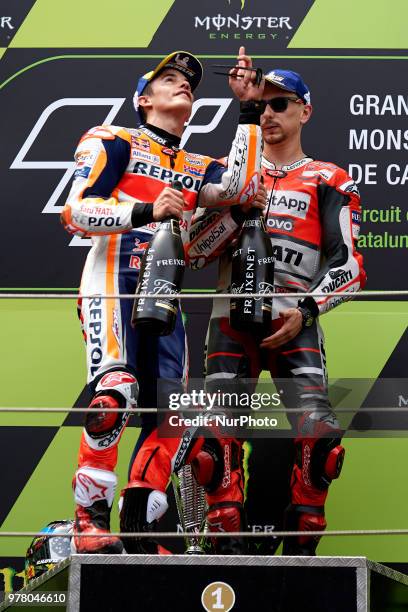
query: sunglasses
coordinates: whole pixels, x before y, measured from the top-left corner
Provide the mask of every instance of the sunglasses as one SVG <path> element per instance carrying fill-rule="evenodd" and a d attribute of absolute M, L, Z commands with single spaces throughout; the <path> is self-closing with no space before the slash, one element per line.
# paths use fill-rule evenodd
<path fill-rule="evenodd" d="M 290 101 L 297 102 L 302 100 L 297 97 L 279 96 L 268 100 L 264 100 L 265 104 L 270 106 L 270 107 L 274 112 L 279 113 L 285 112 L 287 109 Z"/>

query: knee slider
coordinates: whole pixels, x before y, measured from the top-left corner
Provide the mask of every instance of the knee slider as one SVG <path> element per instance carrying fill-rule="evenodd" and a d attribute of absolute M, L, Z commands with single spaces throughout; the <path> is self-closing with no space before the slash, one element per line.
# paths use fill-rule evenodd
<path fill-rule="evenodd" d="M 202 449 L 191 462 L 192 471 L 199 485 L 203 486 L 206 491 L 212 490 L 220 480 L 222 476 L 223 465 L 220 461 L 219 455 L 211 445 L 205 443 L 202 448 Z"/>
<path fill-rule="evenodd" d="M 102 408 L 107 408 L 112 409 L 125 407 L 125 402 L 122 396 L 115 391 L 111 392 L 109 390 L 105 392 L 101 391 L 97 392 L 91 402 L 89 407 L 93 409 L 97 408 L 101 408 L 100 412 L 93 411 L 86 414 L 84 424 L 86 432 L 92 439 L 97 440 L 104 437 L 119 427 L 125 413 L 105 412 Z"/>
<path fill-rule="evenodd" d="M 136 407 L 136 402 L 138 385 L 134 376 L 126 372 L 114 371 L 106 374 L 100 379 L 97 385 L 95 394 L 90 404 L 90 408 L 101 408 L 100 412 L 93 411 L 86 414 L 85 421 L 85 431 L 91 440 L 100 440 L 103 447 L 107 447 L 113 444 L 126 424 L 129 415 L 125 413 L 105 412 L 103 408 L 113 409 L 118 408 Z"/>
<path fill-rule="evenodd" d="M 296 463 L 302 471 L 303 475 L 309 473 L 312 484 L 321 490 L 327 489 L 331 482 L 340 476 L 345 454 L 345 449 L 340 444 L 340 438 L 321 438 L 316 440 L 310 439 L 301 441 L 298 448 Z"/>
<path fill-rule="evenodd" d="M 235 440 L 227 439 L 207 438 L 204 443 L 201 450 L 197 455 L 192 462 L 192 469 L 198 483 L 204 487 L 207 493 L 211 493 L 221 485 L 228 487 L 231 480 L 231 473 L 238 469 L 240 465 L 240 446 Z"/>

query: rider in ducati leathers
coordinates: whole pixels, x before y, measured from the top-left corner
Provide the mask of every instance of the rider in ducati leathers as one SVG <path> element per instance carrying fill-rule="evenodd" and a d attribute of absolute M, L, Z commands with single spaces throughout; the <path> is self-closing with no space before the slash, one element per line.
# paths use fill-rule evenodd
<path fill-rule="evenodd" d="M 365 284 L 362 256 L 355 249 L 361 218 L 360 198 L 357 187 L 345 171 L 334 164 L 314 160 L 304 154 L 301 145 L 301 128 L 311 115 L 310 94 L 299 74 L 290 71 L 274 70 L 267 74 L 264 93 L 265 109 L 261 119 L 261 128 L 265 142 L 262 163 L 262 175 L 267 192 L 266 223 L 275 258 L 275 291 L 280 296 L 274 298 L 271 328 L 272 335 L 259 342 L 249 333 L 236 332 L 229 324 L 229 300 L 214 300 L 207 338 L 206 366 L 207 388 L 221 389 L 234 382 L 245 386 L 243 379 L 258 379 L 261 369 L 269 369 L 272 376 L 279 379 L 279 389 L 284 389 L 281 398 L 286 407 L 299 408 L 299 413 L 288 415 L 295 433 L 296 457 L 291 480 L 291 503 L 286 512 L 285 523 L 289 530 L 324 530 L 326 526 L 324 507 L 329 485 L 340 473 L 344 452 L 341 442 L 341 431 L 328 399 L 326 363 L 323 334 L 317 317 L 350 298 Z M 218 292 L 229 292 L 231 288 L 231 243 L 238 233 L 245 214 L 241 206 L 228 209 L 198 210 L 192 222 L 188 251 L 192 267 L 198 269 L 220 255 Z M 311 537 L 285 538 L 283 554 L 314 555 L 319 538 Z M 303 292 L 320 293 L 338 293 L 338 297 L 300 298 Z M 283 297 L 288 292 L 298 292 L 300 299 Z"/>
<path fill-rule="evenodd" d="M 108 126 L 93 127 L 82 138 L 75 153 L 76 167 L 73 184 L 61 217 L 63 225 L 69 233 L 82 237 L 91 237 L 93 245 L 87 257 L 80 288 L 79 310 L 87 348 L 88 382 L 93 395 L 90 406 L 102 410 L 87 414 L 81 441 L 78 466 L 73 483 L 76 504 L 74 540 L 77 553 L 121 552 L 123 547 L 119 539 L 110 535 L 110 513 L 118 480 L 114 472 L 117 461 L 118 443 L 129 418 L 128 413 L 104 412 L 104 408 L 135 408 L 137 404 L 154 407 L 166 400 L 157 397 L 157 379 L 167 382 L 167 391 L 181 391 L 186 378 L 187 358 L 184 328 L 180 312 L 174 333 L 165 337 L 147 337 L 130 326 L 132 301 L 98 297 L 104 294 L 135 293 L 142 256 L 160 220 L 172 215 L 179 218 L 183 239 L 188 235 L 192 214 L 197 205 L 212 206 L 221 200 L 227 205 L 252 202 L 258 189 L 262 139 L 259 125 L 260 109 L 256 100 L 263 90 L 254 83 L 251 73 L 233 69 L 233 76 L 244 74 L 244 78 L 230 78 L 231 87 L 241 102 L 241 114 L 227 167 L 207 156 L 185 152 L 179 148 L 184 124 L 191 112 L 194 90 L 201 79 L 202 67 L 197 58 L 187 52 L 174 52 L 139 80 L 134 102 L 140 125 L 137 129 Z M 133 459 L 129 484 L 122 493 L 121 530 L 127 532 L 151 530 L 167 509 L 166 489 L 172 469 L 179 469 L 186 461 L 193 461 L 197 477 L 207 490 L 221 505 L 213 510 L 221 529 L 228 531 L 240 529 L 240 511 L 239 470 L 227 489 L 221 487 L 223 470 L 232 468 L 223 464 L 224 446 L 233 444 L 229 439 L 206 440 L 202 437 L 190 438 L 190 431 L 181 437 L 159 438 L 155 419 L 143 415 L 141 433 Z M 128 552 L 160 552 L 154 541 L 132 539 L 125 543 Z M 250 61 L 241 47 L 237 66 L 244 66 Z M 182 193 L 168 186 L 172 180 L 182 181 Z"/>

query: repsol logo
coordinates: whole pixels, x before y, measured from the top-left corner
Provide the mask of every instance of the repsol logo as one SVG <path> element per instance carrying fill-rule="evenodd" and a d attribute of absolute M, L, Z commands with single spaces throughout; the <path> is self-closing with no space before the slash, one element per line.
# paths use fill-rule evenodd
<path fill-rule="evenodd" d="M 329 284 L 322 287 L 322 292 L 329 293 L 334 291 L 348 282 L 352 280 L 352 273 L 349 269 L 349 271 L 342 271 L 344 272 L 329 283 Z"/>
<path fill-rule="evenodd" d="M 288 247 L 283 247 L 279 245 L 273 245 L 272 248 L 275 259 L 277 261 L 296 266 L 299 266 L 303 258 L 303 253 L 295 250 Z"/>
<path fill-rule="evenodd" d="M 102 327 L 102 299 L 98 297 L 90 299 L 89 310 L 89 323 L 87 333 L 87 342 L 89 355 L 91 363 L 91 375 L 94 375 L 97 371 L 101 363 L 103 355 L 102 350 L 102 341 L 101 337 Z"/>
<path fill-rule="evenodd" d="M 310 194 L 292 191 L 281 191 L 277 190 L 272 196 L 270 201 L 271 207 L 274 212 L 279 212 L 292 215 L 303 219 L 305 218 L 309 208 L 311 198 Z"/>
<path fill-rule="evenodd" d="M 214 245 L 226 230 L 225 226 L 222 222 L 219 226 L 211 230 L 209 234 L 199 242 L 197 242 L 196 247 L 200 253 L 204 253 L 209 251 Z"/>
<path fill-rule="evenodd" d="M 290 219 L 285 218 L 276 216 L 270 216 L 267 221 L 267 227 L 273 229 L 288 232 L 293 232 L 294 228 L 294 221 Z"/>
<path fill-rule="evenodd" d="M 202 179 L 198 179 L 191 176 L 183 174 L 161 166 L 139 161 L 135 163 L 133 173 L 152 177 L 167 183 L 177 180 L 181 182 L 184 188 L 188 190 L 197 192 L 200 188 Z"/>
<path fill-rule="evenodd" d="M 96 227 L 121 227 L 121 222 L 119 217 L 113 217 L 109 216 L 111 217 L 90 217 L 89 220 L 89 226 Z"/>

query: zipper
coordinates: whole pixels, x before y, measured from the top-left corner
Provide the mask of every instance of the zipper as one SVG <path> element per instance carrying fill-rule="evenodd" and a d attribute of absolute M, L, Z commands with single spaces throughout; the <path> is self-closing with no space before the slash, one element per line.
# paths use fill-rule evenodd
<path fill-rule="evenodd" d="M 283 170 L 278 169 L 274 170 L 266 170 L 266 174 L 273 177 L 273 181 L 272 186 L 268 200 L 265 218 L 266 218 L 266 224 L 268 228 L 267 222 L 269 215 L 270 208 L 277 184 L 280 179 L 286 177 L 288 173 Z"/>

